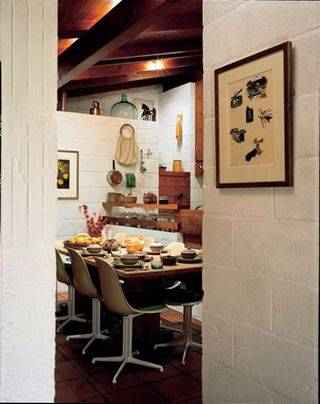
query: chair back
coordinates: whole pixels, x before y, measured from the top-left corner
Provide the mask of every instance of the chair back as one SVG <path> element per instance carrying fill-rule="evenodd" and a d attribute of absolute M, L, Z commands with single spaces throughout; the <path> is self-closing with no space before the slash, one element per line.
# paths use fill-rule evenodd
<path fill-rule="evenodd" d="M 78 251 L 71 248 L 67 249 L 71 259 L 72 268 L 74 285 L 78 292 L 79 292 L 83 295 L 91 297 L 100 297 L 100 294 L 97 289 L 93 283 L 87 266 L 81 255 Z"/>
<path fill-rule="evenodd" d="M 177 256 L 181 255 L 181 253 L 185 248 L 185 244 L 181 242 L 171 242 L 167 247 L 167 248 L 170 252 L 170 255 L 173 256 Z"/>
<path fill-rule="evenodd" d="M 56 248 L 55 250 L 56 254 L 56 272 L 57 280 L 68 285 L 72 285 L 73 283 L 72 279 L 71 278 L 67 272 L 65 268 L 64 264 L 60 255 Z"/>
<path fill-rule="evenodd" d="M 150 245 L 154 243 L 154 238 L 150 237 L 144 237 L 144 249 L 148 250 L 150 249 Z"/>
<path fill-rule="evenodd" d="M 98 270 L 101 291 L 104 303 L 109 311 L 123 316 L 138 313 L 135 309 L 131 307 L 126 298 L 118 278 L 117 274 L 108 262 L 100 258 L 95 258 Z"/>

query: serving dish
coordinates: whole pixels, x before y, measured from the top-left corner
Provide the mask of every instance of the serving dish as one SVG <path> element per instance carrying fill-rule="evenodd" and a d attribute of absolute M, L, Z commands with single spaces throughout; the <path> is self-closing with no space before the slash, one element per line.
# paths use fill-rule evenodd
<path fill-rule="evenodd" d="M 93 256 L 102 257 L 107 257 L 111 255 L 109 254 L 105 251 L 95 252 L 97 253 L 92 252 L 88 252 L 85 250 L 81 252 L 81 255 L 84 257 L 92 257 L 90 256 L 95 257 Z"/>
<path fill-rule="evenodd" d="M 164 255 L 166 256 L 162 256 L 161 259 L 162 263 L 165 265 L 171 266 L 172 265 L 176 265 L 177 258 L 174 256 Z"/>
<path fill-rule="evenodd" d="M 102 246 L 98 244 L 91 244 L 86 247 L 87 252 L 92 253 L 98 253 L 102 251 Z"/>
<path fill-rule="evenodd" d="M 115 268 L 120 269 L 128 268 L 139 269 L 143 267 L 143 263 L 140 261 L 139 261 L 134 264 L 125 264 L 123 263 L 119 260 L 114 260 L 113 265 Z"/>
<path fill-rule="evenodd" d="M 184 263 L 201 263 L 202 261 L 202 257 L 203 256 L 199 255 L 193 258 L 186 258 L 180 257 L 182 256 L 177 257 L 177 262 Z"/>
<path fill-rule="evenodd" d="M 159 253 L 164 249 L 164 245 L 161 243 L 159 243 L 155 242 L 157 243 L 152 243 L 149 248 L 150 248 L 151 251 L 155 253 Z"/>
<path fill-rule="evenodd" d="M 181 253 L 181 257 L 185 259 L 192 259 L 196 257 L 197 256 L 197 252 L 194 250 L 190 248 L 186 248 L 188 249 L 184 249 Z"/>
<path fill-rule="evenodd" d="M 63 241 L 64 247 L 66 248 L 70 248 L 78 250 L 82 250 L 86 248 L 89 245 L 85 244 L 74 244 L 67 241 Z"/>
<path fill-rule="evenodd" d="M 157 251 L 157 252 L 149 250 L 146 250 L 146 253 L 149 255 L 157 255 L 164 254 L 168 252 L 167 250 Z"/>
<path fill-rule="evenodd" d="M 133 254 L 126 254 L 121 257 L 120 258 L 121 263 L 127 265 L 133 265 L 137 263 L 139 259 L 139 257 Z"/>

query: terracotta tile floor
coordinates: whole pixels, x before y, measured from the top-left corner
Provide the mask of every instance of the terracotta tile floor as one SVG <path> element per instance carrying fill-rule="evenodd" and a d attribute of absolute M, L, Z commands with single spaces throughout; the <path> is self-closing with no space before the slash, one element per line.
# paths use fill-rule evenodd
<path fill-rule="evenodd" d="M 151 346 L 140 348 L 142 358 L 164 365 L 164 372 L 133 365 L 127 365 L 119 376 L 117 384 L 112 385 L 112 378 L 119 364 L 108 363 L 90 364 L 93 356 L 111 355 L 105 350 L 109 342 L 103 341 L 96 341 L 84 356 L 80 352 L 86 341 L 76 340 L 66 341 L 66 334 L 79 330 L 70 328 L 56 335 L 56 390 L 55 403 L 77 403 L 82 402 L 95 403 L 140 404 L 176 403 L 185 404 L 201 404 L 201 365 L 202 357 L 201 350 L 189 350 L 185 366 L 181 364 L 182 348 L 162 348 L 154 351 Z M 183 320 L 181 314 L 173 310 L 169 310 L 161 316 L 164 325 L 175 325 Z M 193 333 L 195 341 L 201 342 L 201 322 L 193 321 Z M 174 338 L 178 337 L 179 333 L 174 333 Z M 110 349 L 118 350 L 119 346 Z"/>

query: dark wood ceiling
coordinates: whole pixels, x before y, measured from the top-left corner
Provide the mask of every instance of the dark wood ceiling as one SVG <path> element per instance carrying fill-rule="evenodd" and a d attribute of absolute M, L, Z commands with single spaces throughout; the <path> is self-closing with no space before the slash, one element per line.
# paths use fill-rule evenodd
<path fill-rule="evenodd" d="M 162 84 L 165 90 L 184 83 L 201 79 L 202 75 L 202 0 L 59 0 L 58 27 L 59 44 L 58 49 L 59 92 L 64 92 L 69 97 L 126 89 L 156 84 Z M 163 70 L 150 70 L 150 61 L 161 60 L 164 66 Z"/>

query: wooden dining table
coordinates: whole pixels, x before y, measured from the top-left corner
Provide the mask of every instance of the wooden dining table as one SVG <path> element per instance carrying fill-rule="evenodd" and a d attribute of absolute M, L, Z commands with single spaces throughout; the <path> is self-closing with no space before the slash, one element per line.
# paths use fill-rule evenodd
<path fill-rule="evenodd" d="M 160 297 L 166 282 L 172 280 L 179 280 L 192 288 L 202 288 L 202 275 L 203 263 L 180 263 L 170 266 L 164 265 L 162 269 L 151 269 L 151 262 L 145 262 L 144 268 L 128 268 L 122 269 L 114 268 L 119 278 L 124 281 L 123 288 L 130 303 L 134 304 L 130 299 L 134 301 L 137 297 L 143 300 L 143 296 L 151 296 L 155 299 Z M 160 315 L 154 314 L 135 318 L 134 336 L 141 336 L 146 334 L 159 335 L 160 331 Z M 55 247 L 62 255 L 68 256 L 68 250 L 66 249 L 62 240 L 56 240 Z M 82 257 L 84 260 L 93 271 L 96 268 L 95 255 Z M 106 253 L 105 259 L 113 267 L 113 257 Z M 97 274 L 93 272 L 94 278 L 98 279 Z"/>
<path fill-rule="evenodd" d="M 146 262 L 145 265 L 149 268 L 147 269 L 130 268 L 124 269 L 120 269 L 114 268 L 118 276 L 128 281 L 137 279 L 141 281 L 143 280 L 160 279 L 180 277 L 189 274 L 201 274 L 203 266 L 203 263 L 183 263 L 177 262 L 177 265 L 168 266 L 164 265 L 162 269 L 151 269 L 151 262 Z M 68 255 L 68 251 L 64 246 L 63 241 L 58 240 L 54 243 L 56 248 L 62 255 Z M 83 257 L 86 262 L 91 265 L 95 266 L 94 254 L 91 256 Z M 113 265 L 113 258 L 109 253 L 108 258 L 107 256 L 106 261 Z"/>

